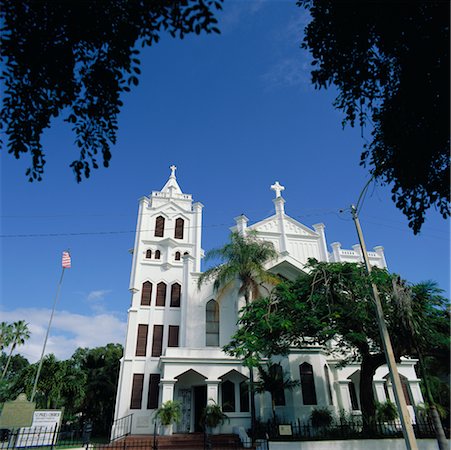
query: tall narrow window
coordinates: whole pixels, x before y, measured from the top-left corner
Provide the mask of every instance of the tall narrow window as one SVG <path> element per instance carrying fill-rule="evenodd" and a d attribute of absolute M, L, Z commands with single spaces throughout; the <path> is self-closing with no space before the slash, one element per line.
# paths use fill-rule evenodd
<path fill-rule="evenodd" d="M 357 395 L 355 385 L 351 380 L 348 385 L 349 393 L 350 394 L 351 406 L 352 410 L 359 410 L 359 407 Z"/>
<path fill-rule="evenodd" d="M 142 288 L 141 305 L 144 306 L 150 306 L 151 304 L 152 287 L 152 283 L 148 281 L 147 281 L 143 283 Z"/>
<path fill-rule="evenodd" d="M 248 382 L 244 381 L 240 383 L 240 411 L 243 412 L 249 412 L 249 387 Z"/>
<path fill-rule="evenodd" d="M 274 401 L 276 406 L 285 406 L 285 395 L 283 387 L 282 388 L 279 384 L 275 390 L 273 396 L 274 394 Z M 283 381 L 284 377 L 283 370 L 282 366 L 279 364 L 273 364 L 270 369 L 272 373 L 273 379 L 276 380 Z"/>
<path fill-rule="evenodd" d="M 160 250 L 156 250 L 155 253 L 155 259 L 158 260 L 161 258 L 161 254 Z"/>
<path fill-rule="evenodd" d="M 183 239 L 184 231 L 184 220 L 180 218 L 177 218 L 175 224 L 175 229 L 174 238 L 179 239 Z"/>
<path fill-rule="evenodd" d="M 171 287 L 171 295 L 170 306 L 173 307 L 180 307 L 181 289 L 181 285 L 178 283 L 174 283 Z"/>
<path fill-rule="evenodd" d="M 169 326 L 168 341 L 168 347 L 178 347 L 179 345 L 179 326 L 175 326 L 171 325 Z"/>
<path fill-rule="evenodd" d="M 148 331 L 148 325 L 144 324 L 138 324 L 137 340 L 135 356 L 146 356 L 147 345 Z"/>
<path fill-rule="evenodd" d="M 316 405 L 317 401 L 314 378 L 313 369 L 311 365 L 307 363 L 300 364 L 300 372 L 301 386 L 303 401 L 303 405 Z"/>
<path fill-rule="evenodd" d="M 178 250 L 175 254 L 175 259 L 176 261 L 180 261 L 181 257 L 181 254 Z"/>
<path fill-rule="evenodd" d="M 164 235 L 164 229 L 165 221 L 164 217 L 160 216 L 159 215 L 156 219 L 155 224 L 155 234 L 154 232 L 155 237 L 163 237 Z"/>
<path fill-rule="evenodd" d="M 407 378 L 405 376 L 401 375 L 400 374 L 400 379 L 402 387 L 403 392 L 405 397 L 406 403 L 408 406 L 412 405 L 412 399 L 409 387 Z"/>
<path fill-rule="evenodd" d="M 148 249 L 146 252 L 146 258 L 149 259 L 152 257 L 152 250 Z"/>
<path fill-rule="evenodd" d="M 221 383 L 222 403 L 222 408 L 223 412 L 235 412 L 235 386 L 233 382 L 228 380 Z"/>
<path fill-rule="evenodd" d="M 150 374 L 149 381 L 149 386 L 147 404 L 147 409 L 158 409 L 159 392 L 160 374 Z"/>
<path fill-rule="evenodd" d="M 217 347 L 219 346 L 219 306 L 217 302 L 212 299 L 206 305 L 206 346 L 210 346 Z"/>
<path fill-rule="evenodd" d="M 152 357 L 156 357 L 161 356 L 162 352 L 163 332 L 163 325 L 154 325 L 153 332 L 152 353 L 151 352 Z"/>
<path fill-rule="evenodd" d="M 163 282 L 161 282 L 157 284 L 156 302 L 156 306 L 165 306 L 166 290 L 166 284 Z"/>
<path fill-rule="evenodd" d="M 131 398 L 130 409 L 141 409 L 142 398 L 143 386 L 144 374 L 133 374 L 132 389 Z"/>
<path fill-rule="evenodd" d="M 325 379 L 327 391 L 328 392 L 329 402 L 330 405 L 333 405 L 333 401 L 331 385 L 329 371 L 327 364 L 325 364 L 324 367 Z"/>

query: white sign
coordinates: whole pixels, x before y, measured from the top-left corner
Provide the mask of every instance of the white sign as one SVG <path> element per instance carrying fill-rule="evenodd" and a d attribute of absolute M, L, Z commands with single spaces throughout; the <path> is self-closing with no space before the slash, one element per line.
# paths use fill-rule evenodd
<path fill-rule="evenodd" d="M 33 417 L 33 421 L 31 427 L 24 427 L 20 428 L 15 446 L 16 447 L 27 447 L 52 445 L 52 443 L 56 443 L 56 434 L 60 425 L 62 417 L 62 410 L 35 410 Z"/>

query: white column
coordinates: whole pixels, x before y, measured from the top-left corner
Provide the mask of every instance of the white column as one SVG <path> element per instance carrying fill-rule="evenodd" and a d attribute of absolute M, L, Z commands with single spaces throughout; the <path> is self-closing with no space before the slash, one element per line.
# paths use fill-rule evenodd
<path fill-rule="evenodd" d="M 199 202 L 193 203 L 194 218 L 195 216 L 194 225 L 194 253 L 195 261 L 194 272 L 200 272 L 201 262 L 201 247 L 202 225 L 202 210 L 204 205 Z"/>
<path fill-rule="evenodd" d="M 139 254 L 139 250 L 141 237 L 142 223 L 145 208 L 148 204 L 148 197 L 142 197 L 139 202 L 138 216 L 137 221 L 135 237 L 134 247 L 132 255 L 132 268 L 130 278 L 130 282 L 129 289 L 131 290 L 136 289 L 135 283 L 136 279 L 136 272 L 138 260 L 142 255 Z"/>
<path fill-rule="evenodd" d="M 338 382 L 341 401 L 341 408 L 345 410 L 346 411 L 352 411 L 352 407 L 349 390 L 349 386 L 350 380 L 345 379 L 347 380 L 339 380 Z"/>
<path fill-rule="evenodd" d="M 175 399 L 174 398 L 174 386 L 176 382 L 176 380 L 172 379 L 161 379 L 160 382 L 160 388 L 161 404 L 167 401 Z"/>
<path fill-rule="evenodd" d="M 283 197 L 280 196 L 273 199 L 274 204 L 277 217 L 278 217 L 279 229 L 281 235 L 280 246 L 280 253 L 282 254 L 287 253 L 288 250 L 287 241 L 284 223 L 284 216 L 285 214 L 284 209 L 284 205 L 285 201 Z"/>
<path fill-rule="evenodd" d="M 331 244 L 331 246 L 333 250 L 333 258 L 334 262 L 340 262 L 341 260 L 340 252 L 341 248 L 341 243 L 339 242 L 335 242 Z"/>
<path fill-rule="evenodd" d="M 363 262 L 363 256 L 361 246 L 358 244 L 356 244 L 352 246 L 354 253 L 357 255 L 360 262 Z"/>
<path fill-rule="evenodd" d="M 212 404 L 214 403 L 219 404 L 218 388 L 219 386 L 220 380 L 214 379 L 208 379 L 207 381 L 206 379 L 207 389 L 207 404 Z"/>
<path fill-rule="evenodd" d="M 385 382 L 385 380 L 373 380 L 375 392 L 376 394 L 376 400 L 381 403 L 385 403 L 388 399 L 386 397 L 384 386 Z"/>
<path fill-rule="evenodd" d="M 318 224 L 314 224 L 313 227 L 315 231 L 319 234 L 320 238 L 320 250 L 321 260 L 327 262 L 329 261 L 327 246 L 325 235 L 325 226 L 322 222 Z"/>
<path fill-rule="evenodd" d="M 373 248 L 375 252 L 381 260 L 384 268 L 387 268 L 387 264 L 384 253 L 384 247 L 380 246 L 377 246 Z"/>
<path fill-rule="evenodd" d="M 186 347 L 186 343 L 187 335 L 186 331 L 187 325 L 187 316 L 189 297 L 190 275 L 194 264 L 195 258 L 189 254 L 182 256 L 183 262 L 183 268 L 182 283 L 181 292 L 180 311 L 181 317 L 180 324 L 179 347 Z"/>
<path fill-rule="evenodd" d="M 249 219 L 243 214 L 241 214 L 241 215 L 234 218 L 237 227 L 237 231 L 239 234 L 244 236 L 246 231 L 247 226 Z"/>

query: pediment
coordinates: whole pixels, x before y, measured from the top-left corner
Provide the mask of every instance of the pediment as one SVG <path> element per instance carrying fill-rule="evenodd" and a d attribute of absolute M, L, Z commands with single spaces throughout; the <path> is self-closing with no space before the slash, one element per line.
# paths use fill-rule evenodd
<path fill-rule="evenodd" d="M 283 218 L 284 223 L 285 233 L 288 234 L 301 236 L 318 237 L 317 233 L 301 223 L 290 217 L 285 214 Z M 249 227 L 249 228 L 261 233 L 280 233 L 280 229 L 279 220 L 278 216 L 274 215 L 257 223 Z"/>

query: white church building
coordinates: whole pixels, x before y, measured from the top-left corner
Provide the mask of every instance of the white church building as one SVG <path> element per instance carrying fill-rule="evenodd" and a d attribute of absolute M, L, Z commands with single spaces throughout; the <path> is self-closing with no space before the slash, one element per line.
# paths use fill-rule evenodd
<path fill-rule="evenodd" d="M 130 281 L 131 301 L 124 353 L 121 363 L 114 420 L 133 414 L 132 434 L 152 434 L 154 426 L 154 411 L 166 400 L 178 400 L 182 403 L 183 420 L 174 427 L 174 432 L 184 433 L 200 431 L 199 420 L 203 407 L 212 400 L 221 405 L 230 419 L 223 427 L 222 432 L 230 432 L 237 426 L 250 427 L 249 371 L 240 361 L 225 354 L 222 350 L 236 330 L 238 311 L 244 304 L 238 295 L 238 286 L 226 293 L 218 303 L 211 282 L 198 289 L 197 283 L 201 270 L 201 260 L 204 253 L 201 246 L 203 204 L 193 201 L 191 194 L 183 193 L 176 179 L 175 166 L 171 166 L 171 175 L 161 190 L 140 199 Z M 300 387 L 277 396 L 276 409 L 278 417 L 285 421 L 307 420 L 313 408 L 329 408 L 337 414 L 341 409 L 359 415 L 359 365 L 355 363 L 341 367 L 337 358 L 324 348 L 312 346 L 306 349 L 294 350 L 280 361 L 293 380 L 300 380 Z M 271 188 L 275 193 L 273 215 L 253 224 L 243 214 L 235 219 L 237 225 L 231 229 L 242 234 L 251 228 L 263 240 L 272 242 L 279 256 L 267 269 L 288 279 L 295 279 L 309 258 L 332 262 L 362 262 L 360 247 L 356 245 L 351 249 L 342 249 L 339 242 L 328 245 L 324 225 L 320 223 L 309 227 L 286 215 L 282 187 L 277 181 Z M 414 368 L 416 360 L 406 359 L 398 365 L 410 414 L 414 418 L 413 405 L 423 402 L 419 383 Z M 378 401 L 394 400 L 386 366 L 381 366 L 374 377 L 374 393 Z M 265 421 L 271 417 L 271 400 L 269 394 L 256 394 L 256 416 Z M 381 268 L 387 267 L 383 248 L 379 246 L 369 253 L 371 264 Z"/>

